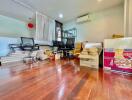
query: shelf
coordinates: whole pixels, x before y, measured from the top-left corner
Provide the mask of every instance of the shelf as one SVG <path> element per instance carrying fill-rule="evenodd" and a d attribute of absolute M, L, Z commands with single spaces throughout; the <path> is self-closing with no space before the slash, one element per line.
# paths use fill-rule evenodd
<path fill-rule="evenodd" d="M 71 28 L 73 29 L 65 30 L 62 38 L 65 39 L 71 38 L 75 38 L 76 40 L 77 36 L 77 29 L 75 28 Z"/>

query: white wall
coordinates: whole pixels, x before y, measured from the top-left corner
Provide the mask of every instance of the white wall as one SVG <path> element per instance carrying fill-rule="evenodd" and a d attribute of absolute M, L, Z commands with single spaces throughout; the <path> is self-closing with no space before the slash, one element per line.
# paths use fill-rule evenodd
<path fill-rule="evenodd" d="M 0 16 L 0 36 L 13 37 L 23 37 L 21 36 L 30 37 L 31 35 L 31 33 L 27 26 L 27 22 L 24 22 L 20 20 L 13 18 L 1 15 Z"/>
<path fill-rule="evenodd" d="M 84 41 L 97 42 L 101 42 L 105 39 L 107 38 L 111 38 L 113 34 L 120 33 L 124 34 L 123 33 L 123 25 L 124 13 L 124 9 L 123 4 L 112 8 L 106 9 L 102 11 L 96 12 L 92 14 L 93 16 L 92 20 L 91 22 L 87 22 L 82 24 L 77 24 L 74 20 L 64 23 L 64 30 L 69 29 L 75 27 L 77 28 L 78 32 L 77 41 Z"/>

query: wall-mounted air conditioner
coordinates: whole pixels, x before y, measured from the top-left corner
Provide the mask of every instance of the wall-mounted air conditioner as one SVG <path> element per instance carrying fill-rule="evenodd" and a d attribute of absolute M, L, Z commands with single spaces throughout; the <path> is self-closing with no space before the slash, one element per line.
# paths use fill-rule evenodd
<path fill-rule="evenodd" d="M 76 22 L 79 23 L 90 22 L 91 20 L 91 15 L 89 14 L 85 15 L 84 15 L 77 18 Z"/>

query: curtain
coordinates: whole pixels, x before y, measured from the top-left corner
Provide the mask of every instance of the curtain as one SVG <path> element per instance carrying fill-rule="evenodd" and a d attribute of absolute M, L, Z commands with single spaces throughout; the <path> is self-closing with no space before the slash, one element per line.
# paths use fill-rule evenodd
<path fill-rule="evenodd" d="M 55 20 L 52 19 L 42 14 L 37 12 L 36 15 L 36 33 L 35 38 L 38 40 L 45 41 L 49 41 L 50 42 L 55 39 Z"/>

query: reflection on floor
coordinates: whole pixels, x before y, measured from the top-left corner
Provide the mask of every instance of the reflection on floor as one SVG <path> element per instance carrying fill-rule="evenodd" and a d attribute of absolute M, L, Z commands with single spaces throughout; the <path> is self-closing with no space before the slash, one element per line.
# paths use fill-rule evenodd
<path fill-rule="evenodd" d="M 48 61 L 40 62 L 35 64 L 31 67 L 30 65 L 25 65 L 21 63 L 14 64 L 12 65 L 4 66 L 0 68 L 0 100 L 131 100 L 132 96 L 132 77 L 118 74 L 110 72 L 104 72 L 101 68 L 99 71 L 97 70 L 84 67 L 80 67 L 78 61 L 72 60 L 73 61 L 62 60 L 60 61 Z"/>

